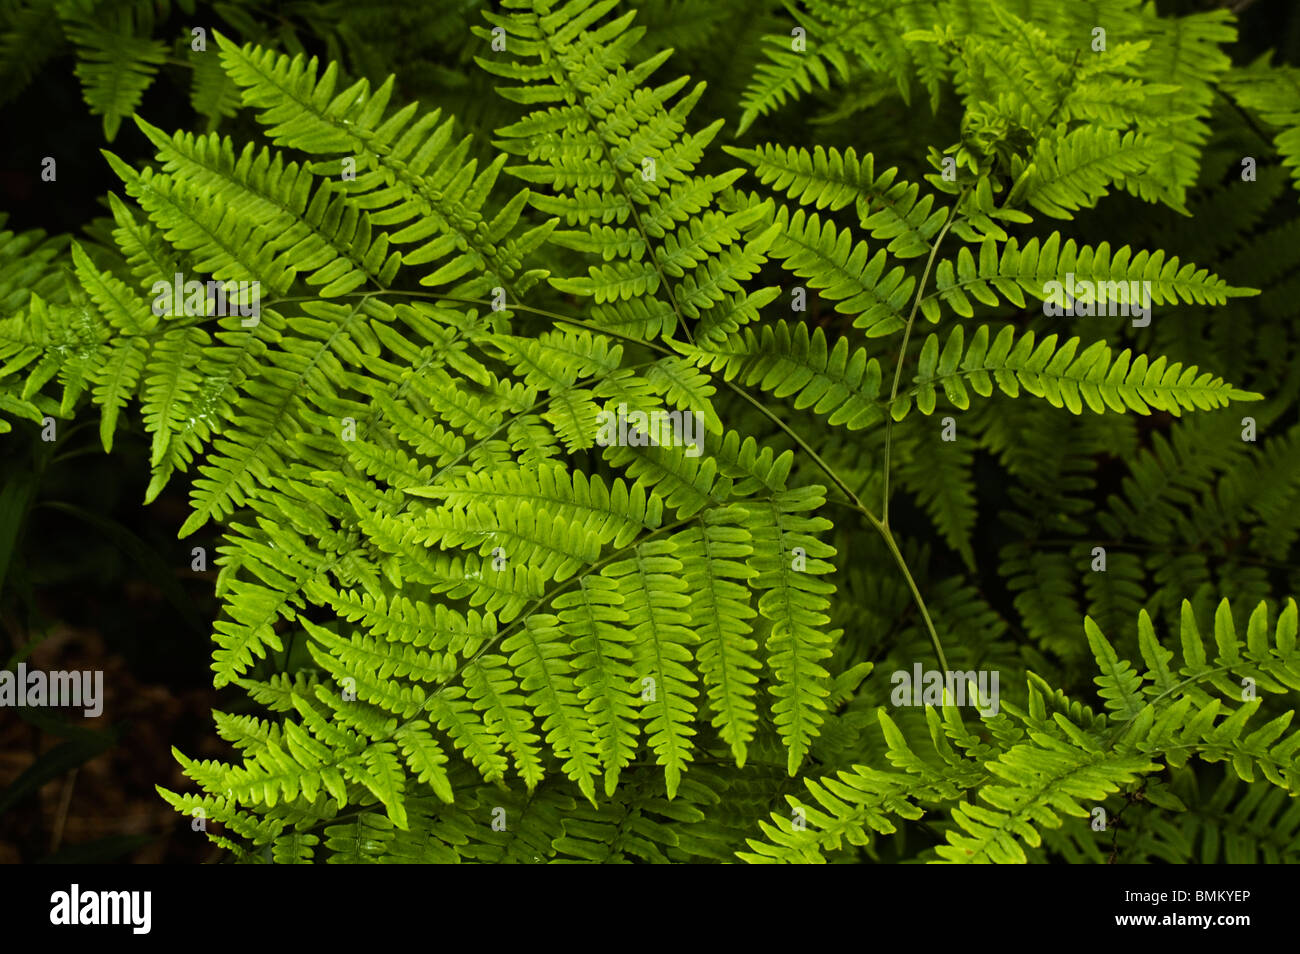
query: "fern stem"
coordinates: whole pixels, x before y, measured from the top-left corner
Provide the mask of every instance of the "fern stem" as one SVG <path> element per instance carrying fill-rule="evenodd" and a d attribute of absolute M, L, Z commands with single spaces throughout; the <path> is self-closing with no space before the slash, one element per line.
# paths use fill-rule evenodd
<path fill-rule="evenodd" d="M 893 407 L 898 395 L 904 359 L 917 312 L 941 243 L 955 220 L 957 209 L 970 187 L 966 186 L 949 209 L 948 215 L 931 248 L 907 321 L 896 365 L 894 378 L 886 414 L 886 426 L 884 448 L 883 482 L 881 523 L 888 528 L 892 436 L 893 424 Z"/>
<path fill-rule="evenodd" d="M 628 343 L 644 346 L 667 356 L 678 356 L 673 350 L 651 341 L 611 330 L 591 322 L 547 310 L 510 302 L 506 309 L 530 313 L 621 340 Z M 336 296 L 340 298 L 366 298 L 394 295 L 492 307 L 492 300 L 451 296 L 438 292 L 395 289 L 388 289 L 383 291 L 355 292 Z M 266 307 L 290 301 L 319 301 L 319 296 L 301 296 L 292 298 L 283 298 L 267 303 Z"/>
<path fill-rule="evenodd" d="M 1257 137 L 1265 144 L 1271 143 L 1271 139 L 1263 130 L 1252 115 L 1238 103 L 1236 99 L 1225 92 L 1216 84 L 1213 88 L 1215 93 L 1234 110 Z"/>
<path fill-rule="evenodd" d="M 879 521 L 863 508 L 864 514 L 881 535 L 899 567 L 911 590 L 913 598 L 921 613 L 938 660 L 939 668 L 946 672 L 948 668 L 942 646 L 924 600 L 889 527 Z"/>
<path fill-rule="evenodd" d="M 789 436 L 813 461 L 848 499 L 852 506 L 859 511 L 874 519 L 874 515 L 868 512 L 857 496 L 846 483 L 799 435 L 761 402 L 729 380 L 726 384 L 730 389 L 750 403 Z"/>
<path fill-rule="evenodd" d="M 881 536 L 893 556 L 909 586 L 916 604 L 923 618 L 941 670 L 947 671 L 946 657 L 924 600 L 905 560 L 889 527 L 863 504 L 859 498 L 822 458 L 794 431 L 765 406 L 739 387 L 728 381 L 728 387 L 747 400 L 791 437 L 847 498 L 851 506 L 867 519 Z"/>

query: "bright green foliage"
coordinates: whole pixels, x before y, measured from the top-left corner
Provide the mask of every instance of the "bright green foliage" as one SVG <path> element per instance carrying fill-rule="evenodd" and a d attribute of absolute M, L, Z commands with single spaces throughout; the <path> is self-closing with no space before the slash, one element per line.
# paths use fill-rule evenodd
<path fill-rule="evenodd" d="M 878 241 L 890 240 L 886 250 L 897 257 L 912 257 L 928 253 L 931 241 L 942 227 L 946 217 L 942 210 L 934 209 L 934 195 L 922 193 L 917 185 L 896 179 L 898 170 L 891 168 L 876 177 L 874 173 L 874 158 L 870 153 L 860 159 L 851 148 L 843 151 L 816 146 L 811 154 L 804 149 L 769 144 L 759 149 L 741 150 L 729 147 L 728 151 L 752 165 L 760 180 L 774 191 L 783 191 L 801 204 L 834 211 L 853 203 L 862 226 Z M 808 216 L 809 224 L 818 221 L 814 216 Z"/>
<path fill-rule="evenodd" d="M 1222 815 L 1240 797 L 1257 843 L 1227 853 L 1277 859 L 1295 852 L 1260 826 L 1300 823 L 1265 787 L 1295 793 L 1300 748 L 1282 698 L 1300 688 L 1295 616 L 1244 544 L 1282 563 L 1300 536 L 1300 433 L 1242 446 L 1241 415 L 1272 425 L 1285 409 L 1284 344 L 1269 340 L 1244 359 L 1203 313 L 1283 306 L 1270 287 L 1280 273 L 1247 255 L 1253 224 L 1189 262 L 1146 233 L 1114 246 L 1072 219 L 1119 202 L 1171 217 L 1230 215 L 1196 184 L 1225 161 L 1206 121 L 1218 80 L 1275 124 L 1295 123 L 1272 98 L 1288 73 L 1230 71 L 1220 46 L 1234 35 L 1226 12 L 1166 20 L 1135 0 L 1105 4 L 1111 47 L 1088 61 L 1092 20 L 1073 4 L 835 0 L 797 14 L 806 52 L 778 33 L 731 118 L 699 118 L 707 87 L 666 71 L 671 17 L 652 3 L 644 20 L 612 0 L 509 0 L 463 39 L 511 117 L 492 127 L 405 98 L 398 83 L 216 34 L 193 91 L 209 131 L 169 133 L 135 117 L 157 160 L 142 169 L 106 152 L 123 185 L 98 242 L 0 233 L 0 426 L 33 427 L 97 407 L 102 445 L 137 420 L 149 437 L 150 501 L 185 473 L 192 508 L 179 533 L 220 532 L 213 682 L 245 691 L 249 704 L 214 716 L 230 760 L 178 759 L 198 791 L 162 795 L 184 815 L 203 808 L 214 840 L 242 861 L 1104 861 L 1112 845 L 1088 828 L 1091 810 L 1139 800 L 1152 820 L 1124 848 L 1145 859 L 1217 853 L 1190 801 Z M 915 110 L 956 93 L 958 122 L 901 154 L 726 137 L 778 120 L 795 97 L 833 82 L 851 84 L 840 119 L 899 94 Z M 887 708 L 890 674 L 941 658 L 958 670 L 1002 673 L 1000 711 L 966 720 L 956 705 Z M 1153 327 L 1041 310 L 1068 283 L 1148 283 Z M 109 120 L 133 113 L 149 59 L 142 46 L 114 89 L 98 73 L 89 102 Z M 1008 510 L 990 514 L 976 493 L 976 466 L 997 467 Z M 978 567 L 975 542 L 987 516 L 1004 525 L 997 566 Z M 707 32 L 737 15 L 690 2 Z M 176 276 L 208 284 L 163 309 Z M 1088 577 L 1093 539 L 1105 539 L 1110 566 Z M 262 130 L 253 142 L 224 132 L 229 115 Z M 1131 468 L 1098 491 L 1108 454 Z M 1154 635 L 1172 616 L 1181 626 L 1174 649 Z M 908 536 L 929 521 L 938 529 L 933 550 Z M 1246 785 L 1238 792 L 1211 774 L 1225 766 Z"/>
<path fill-rule="evenodd" d="M 990 343 L 988 326 L 980 326 L 964 351 L 964 329 L 957 325 L 941 349 L 938 336 L 930 334 L 922 348 L 913 387 L 896 401 L 891 411 L 897 420 L 906 415 L 912 398 L 920 412 L 930 415 L 936 406 L 937 388 L 941 388 L 952 406 L 963 411 L 971 404 L 965 381 L 978 396 L 988 397 L 996 387 L 1013 398 L 1019 395 L 1022 387 L 1030 394 L 1078 414 L 1085 406 L 1096 413 L 1133 411 L 1148 415 L 1152 408 L 1178 415 L 1182 409 L 1207 410 L 1256 396 L 1237 391 L 1209 373 L 1160 358 L 1150 363 L 1143 354 L 1134 359 L 1126 349 L 1116 357 L 1102 340 L 1080 351 L 1080 338 L 1071 338 L 1058 346 L 1055 334 L 1035 343 L 1033 331 L 1016 338 L 1013 328 L 1004 327 Z"/>
<path fill-rule="evenodd" d="M 1294 709 L 1268 719 L 1260 715 L 1266 693 L 1286 694 L 1300 688 L 1296 602 L 1290 601 L 1272 627 L 1263 603 L 1250 616 L 1245 637 L 1235 631 L 1226 599 L 1215 612 L 1213 647 L 1208 650 L 1189 603 L 1185 603 L 1177 651 L 1161 643 L 1146 612 L 1137 620 L 1142 669 L 1121 658 L 1090 618 L 1084 624 L 1099 674 L 1096 678 L 1107 712 L 1098 714 L 1050 688 L 1031 672 L 1025 709 L 1002 703 L 1005 713 L 981 714 L 982 728 L 972 732 L 951 698 L 939 709 L 925 710 L 931 736 L 920 753 L 883 709 L 878 714 L 893 772 L 858 764 L 834 777 L 807 780 L 808 798 L 787 797 L 798 826 L 781 811 L 762 825 L 764 840 L 751 840 L 747 861 L 820 861 L 846 843 L 860 845 L 896 830 L 896 819 L 929 819 L 946 838 L 925 860 L 940 863 L 1024 863 L 1037 850 L 1087 831 L 1094 807 L 1137 797 L 1163 768 L 1179 768 L 1192 759 L 1226 763 L 1243 782 L 1265 781 L 1293 795 L 1300 780 L 1300 733 L 1288 732 Z M 1163 809 L 1180 805 L 1177 798 L 1152 791 L 1146 797 Z"/>
<path fill-rule="evenodd" d="M 905 99 L 919 85 L 937 102 L 942 84 L 952 81 L 964 102 L 963 141 L 952 149 L 958 166 L 984 169 L 993 163 L 1014 197 L 1056 217 L 1068 218 L 1074 209 L 1092 206 L 1113 182 L 1142 197 L 1181 208 L 1186 190 L 1195 180 L 1199 153 L 1206 139 L 1214 84 L 1232 65 L 1218 45 L 1235 39 L 1230 16 L 1222 10 L 1161 19 L 1138 0 L 1116 0 L 1100 5 L 1030 0 L 1003 5 L 972 0 L 927 0 L 878 4 L 862 0 L 815 0 L 797 19 L 806 36 L 768 36 L 768 62 L 759 66 L 745 96 L 742 126 L 831 81 L 831 69 L 855 90 L 836 117 L 872 106 L 895 83 Z"/>
<path fill-rule="evenodd" d="M 717 343 L 696 348 L 686 345 L 680 347 L 703 365 L 722 372 L 724 377 L 771 392 L 777 397 L 792 397 L 795 408 L 810 407 L 831 425 L 843 425 L 850 430 L 861 429 L 883 418 L 880 399 L 881 373 L 878 361 L 861 348 L 851 353 L 846 339 L 839 339 L 832 349 L 819 328 L 809 335 L 806 324 L 791 328 L 784 320 L 764 327 L 757 335 L 750 329 Z"/>
<path fill-rule="evenodd" d="M 945 60 L 929 49 L 905 43 L 907 32 L 919 29 L 940 15 L 940 3 L 871 4 L 868 0 L 847 0 L 843 2 L 813 4 L 810 14 L 796 14 L 799 26 L 787 36 L 767 36 L 767 51 L 771 61 L 760 66 L 742 101 L 745 109 L 740 121 L 741 131 L 759 116 L 802 92 L 829 84 L 829 68 L 834 68 L 842 79 L 862 69 L 895 77 L 904 101 L 910 101 L 914 84 L 922 85 L 932 98 L 937 98 Z"/>

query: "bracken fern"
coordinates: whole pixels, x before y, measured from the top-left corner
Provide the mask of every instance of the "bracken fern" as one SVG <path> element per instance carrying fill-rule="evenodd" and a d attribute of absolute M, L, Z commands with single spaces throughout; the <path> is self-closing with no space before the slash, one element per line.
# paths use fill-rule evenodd
<path fill-rule="evenodd" d="M 1140 3 L 820 1 L 798 16 L 807 48 L 775 34 L 741 104 L 738 128 L 758 127 L 812 91 L 849 83 L 841 118 L 895 93 L 958 100 L 960 136 L 913 178 L 861 147 L 722 142 L 724 122 L 696 118 L 705 84 L 661 76 L 671 51 L 646 51 L 636 16 L 608 0 L 511 0 L 477 27 L 481 65 L 515 115 L 488 140 L 443 111 L 395 101 L 395 81 L 346 80 L 340 66 L 215 36 L 222 68 L 195 78 L 218 119 L 224 83 L 261 125 L 264 142 L 158 129 L 137 116 L 157 163 L 140 169 L 106 152 L 123 188 L 110 202 L 113 245 L 3 233 L 0 249 L 0 415 L 38 425 L 98 405 L 103 447 L 136 408 L 151 441 L 149 500 L 185 474 L 192 508 L 179 534 L 220 529 L 213 681 L 248 694 L 240 714 L 214 713 L 231 761 L 179 759 L 197 791 L 161 793 L 178 811 L 217 823 L 208 835 L 243 861 L 812 861 L 891 857 L 886 837 L 922 818 L 933 841 L 892 859 L 946 862 L 1104 861 L 1113 848 L 1088 827 L 1094 808 L 1141 799 L 1147 819 L 1125 847 L 1135 856 L 1184 860 L 1241 795 L 1204 765 L 1223 763 L 1247 786 L 1236 819 L 1259 843 L 1229 852 L 1275 860 L 1295 853 L 1262 819 L 1294 828 L 1300 745 L 1282 701 L 1300 688 L 1295 603 L 1279 604 L 1253 566 L 1213 549 L 1245 525 L 1257 551 L 1283 562 L 1298 536 L 1295 431 L 1253 453 L 1216 410 L 1262 398 L 1220 377 L 1215 348 L 1172 347 L 1160 324 L 1129 345 L 1109 342 L 1084 322 L 1068 335 L 1031 316 L 1054 282 L 1147 283 L 1154 307 L 1235 308 L 1268 283 L 1211 247 L 1227 278 L 1141 242 L 1085 244 L 1054 229 L 1116 193 L 1178 215 L 1214 214 L 1198 175 L 1217 161 L 1207 115 L 1219 90 L 1275 126 L 1284 167 L 1296 166 L 1294 70 L 1231 67 L 1220 48 L 1235 32 L 1226 12 L 1164 20 Z M 1008 474 L 1012 532 L 1000 564 L 1025 640 L 1018 651 L 975 575 L 975 451 Z M 964 717 L 953 703 L 890 712 L 887 672 L 949 658 L 963 670 L 1001 670 L 1008 694 L 997 714 Z M 160 314 L 151 299 L 177 275 L 260 288 L 257 314 Z M 110 102 L 94 64 L 83 68 L 107 134 L 136 107 L 156 50 L 136 46 L 104 54 L 125 76 Z M 901 487 L 929 517 L 970 577 L 930 578 L 928 553 L 896 532 L 889 508 Z M 699 414 L 700 444 L 601 440 L 601 422 L 613 414 Z M 1097 520 L 1113 550 L 1108 570 L 1085 580 L 1098 454 L 1133 461 Z M 1228 364 L 1284 391 L 1271 356 Z M 793 290 L 824 302 L 820 323 L 783 308 Z M 1140 445 L 1135 418 L 1187 418 Z M 1281 410 L 1267 400 L 1249 411 L 1267 425 Z M 1109 28 L 1110 48 L 1091 48 L 1093 26 Z M 1177 653 L 1155 630 L 1177 620 Z M 937 438 L 960 417 L 962 445 Z M 1094 676 L 1101 709 L 1079 700 Z M 1198 629 L 1213 606 L 1213 649 Z"/>

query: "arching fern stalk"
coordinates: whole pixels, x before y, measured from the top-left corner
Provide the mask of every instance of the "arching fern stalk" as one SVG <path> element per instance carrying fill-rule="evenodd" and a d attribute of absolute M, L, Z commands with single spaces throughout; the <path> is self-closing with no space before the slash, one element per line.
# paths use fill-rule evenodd
<path fill-rule="evenodd" d="M 1161 83 L 1108 101 L 1103 124 L 1090 128 L 1107 76 L 1131 60 L 1118 51 L 1016 147 L 977 136 L 959 149 L 961 177 L 929 176 L 930 190 L 849 150 L 731 148 L 745 166 L 717 172 L 721 124 L 691 118 L 704 89 L 681 76 L 653 86 L 670 53 L 633 57 L 642 30 L 611 1 L 514 2 L 506 14 L 485 13 L 482 62 L 520 117 L 497 132 L 495 160 L 480 166 L 453 118 L 392 99 L 394 82 L 343 84 L 337 67 L 218 39 L 222 66 L 270 144 L 166 132 L 136 120 L 157 151 L 157 167 L 138 170 L 109 154 L 127 196 L 112 198 L 116 248 L 73 246 L 75 283 L 43 285 L 0 328 L 7 414 L 70 414 L 86 391 L 100 407 L 107 449 L 124 406 L 137 402 L 153 442 L 151 500 L 179 472 L 194 472 L 184 537 L 214 522 L 222 531 L 213 681 L 243 688 L 262 715 L 216 713 L 217 732 L 237 750 L 233 762 L 180 760 L 199 792 L 162 794 L 181 812 L 217 823 L 208 835 L 243 860 L 734 860 L 812 860 L 940 806 L 953 811 L 936 859 L 1018 861 L 1078 834 L 1054 825 L 1194 755 L 1293 791 L 1297 746 L 1282 717 L 1244 734 L 1260 702 L 1231 707 L 1205 693 L 1246 672 L 1265 691 L 1298 687 L 1293 603 L 1267 643 L 1263 608 L 1253 614 L 1243 654 L 1224 609 L 1215 620 L 1220 660 L 1208 664 L 1186 611 L 1183 672 L 1172 668 L 1143 617 L 1141 677 L 1088 625 L 1109 715 L 1099 716 L 1033 677 L 1024 710 L 1008 704 L 975 735 L 952 708 L 925 711 L 938 762 L 914 754 L 919 736 L 877 709 L 882 681 L 834 603 L 841 579 L 857 585 L 832 534 L 838 525 L 873 532 L 894 564 L 880 597 L 923 620 L 898 647 L 918 659 L 917 637 L 967 658 L 974 644 L 947 637 L 984 629 L 948 586 L 925 596 L 911 568 L 918 554 L 889 527 L 890 453 L 906 485 L 921 485 L 918 424 L 941 406 L 973 410 L 996 393 L 1080 414 L 1195 412 L 1258 398 L 1195 366 L 1106 343 L 1019 328 L 1015 315 L 959 322 L 1047 296 L 1051 282 L 1149 282 L 1154 303 L 1218 305 L 1251 292 L 1164 254 L 1006 231 L 1093 205 L 1114 185 L 1179 208 L 1184 170 L 1141 162 L 1145 95 L 1170 94 Z M 928 86 L 953 73 L 970 116 L 1029 115 L 1051 77 L 1004 89 L 980 64 L 993 47 L 935 33 L 914 63 Z M 259 287 L 260 302 L 221 316 L 199 299 L 188 314 L 157 314 L 146 292 L 179 276 Z M 770 315 L 784 270 L 851 319 L 841 333 Z M 969 506 L 937 487 L 921 497 L 958 553 Z M 637 440 L 636 426 L 672 413 L 702 422 L 695 440 Z M 814 802 L 793 800 L 809 827 L 768 813 L 804 777 Z M 874 473 L 839 466 L 844 430 L 865 443 Z M 878 721 L 895 773 L 861 761 Z M 607 440 L 613 416 L 634 422 L 632 439 Z M 983 806 L 960 799 L 996 775 Z M 913 336 L 918 315 L 946 333 Z"/>

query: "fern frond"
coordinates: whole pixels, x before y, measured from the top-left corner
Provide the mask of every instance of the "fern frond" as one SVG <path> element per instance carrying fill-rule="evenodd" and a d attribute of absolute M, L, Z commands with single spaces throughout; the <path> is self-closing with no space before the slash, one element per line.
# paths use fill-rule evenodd
<path fill-rule="evenodd" d="M 851 430 L 861 429 L 884 418 L 880 400 L 881 370 L 878 361 L 861 348 L 851 352 L 847 339 L 841 338 L 830 348 L 820 327 L 810 334 L 806 324 L 791 326 L 782 320 L 763 327 L 758 335 L 750 330 L 696 347 L 679 346 L 688 357 L 730 379 L 773 393 L 777 397 L 794 397 L 795 408 L 810 408 L 833 425 L 842 425 Z"/>
<path fill-rule="evenodd" d="M 1023 863 L 1048 831 L 1060 828 L 1067 817 L 1086 818 L 1092 806 L 1169 766 L 1177 769 L 1191 758 L 1226 762 L 1247 783 L 1259 775 L 1292 794 L 1300 780 L 1300 733 L 1285 734 L 1294 713 L 1289 711 L 1245 734 L 1261 703 L 1236 678 L 1246 676 L 1264 692 L 1294 693 L 1300 686 L 1296 604 L 1290 600 L 1270 633 L 1267 607 L 1261 602 L 1252 613 L 1244 641 L 1237 635 L 1226 599 L 1215 613 L 1216 657 L 1212 666 L 1189 603 L 1184 602 L 1180 638 L 1182 661 L 1160 643 L 1145 612 L 1139 616 L 1142 653 L 1149 669 L 1138 670 L 1121 658 L 1090 619 L 1084 626 L 1102 674 L 1096 679 L 1111 716 L 1097 717 L 1054 701 L 1050 713 L 1038 679 L 1031 679 L 1026 710 L 1002 701 L 1003 714 L 980 714 L 992 742 L 983 741 L 966 730 L 955 706 L 927 707 L 931 752 L 919 756 L 890 717 L 882 711 L 879 718 L 896 774 L 858 765 L 834 778 L 805 781 L 815 805 L 792 797 L 789 804 L 810 824 L 797 825 L 777 812 L 761 827 L 766 840 L 749 839 L 750 851 L 738 853 L 744 861 L 820 861 L 844 844 L 866 844 L 870 830 L 890 834 L 896 827 L 892 818 L 913 819 L 950 805 L 950 823 L 935 860 L 953 863 Z M 964 800 L 967 791 L 976 791 L 979 801 Z M 1208 695 L 1209 687 L 1220 690 L 1222 697 Z M 1176 804 L 1161 795 L 1158 804 Z"/>
<path fill-rule="evenodd" d="M 75 71 L 82 85 L 84 97 L 93 115 L 102 115 L 105 138 L 110 142 L 115 138 L 122 121 L 134 113 L 167 55 L 166 44 L 148 37 L 152 18 L 145 18 L 143 29 L 137 33 L 133 9 L 109 17 L 109 23 L 92 28 L 68 25 L 65 33 L 78 49 L 78 62 Z"/>
<path fill-rule="evenodd" d="M 1040 300 L 1049 301 L 1059 315 L 1069 306 L 1108 302 L 1134 314 L 1144 306 L 1183 303 L 1223 305 L 1232 298 L 1256 295 L 1256 289 L 1234 287 L 1209 271 L 1173 257 L 1167 259 L 1163 252 L 1134 251 L 1127 245 L 1113 251 L 1108 243 L 1082 247 L 1054 232 L 1046 240 L 1031 239 L 1022 246 L 1015 238 L 1008 240 L 999 252 L 996 241 L 987 238 L 980 246 L 978 261 L 967 247 L 960 248 L 955 266 L 951 260 L 941 260 L 935 271 L 935 291 L 922 298 L 922 313 L 932 322 L 938 322 L 940 300 L 965 318 L 973 315 L 971 296 L 985 305 L 997 305 L 998 294 L 1018 307 L 1025 307 L 1023 291 Z M 1131 292 L 1137 282 L 1138 294 Z"/>
<path fill-rule="evenodd" d="M 649 740 L 659 764 L 663 766 L 668 796 L 672 798 L 677 792 L 685 766 L 692 757 L 693 717 L 696 710 L 696 675 L 687 665 L 693 658 L 690 647 L 699 638 L 684 626 L 691 619 L 684 610 L 691 605 L 681 573 L 682 565 L 671 542 L 653 541 L 637 545 L 631 558 L 608 565 L 601 574 L 617 583 L 631 637 L 632 667 Z"/>
<path fill-rule="evenodd" d="M 822 722 L 827 703 L 829 674 L 820 661 L 830 657 L 839 632 L 827 632 L 829 596 L 835 589 L 834 584 L 822 578 L 834 569 L 824 558 L 834 556 L 836 550 L 814 535 L 831 527 L 825 518 L 804 516 L 823 502 L 823 488 L 815 485 L 774 494 L 770 501 L 743 504 L 748 514 L 747 523 L 754 540 L 754 556 L 751 563 L 756 572 L 752 585 L 760 594 L 757 610 L 770 623 L 765 642 L 768 666 L 775 680 L 770 690 L 776 699 L 773 708 L 777 729 L 788 750 L 787 769 L 794 776 Z"/>
<path fill-rule="evenodd" d="M 776 192 L 785 191 L 788 197 L 804 205 L 835 211 L 852 203 L 863 226 L 878 241 L 888 240 L 887 251 L 901 259 L 927 254 L 945 219 L 945 210 L 933 208 L 933 194 L 921 195 L 920 186 L 896 179 L 898 170 L 892 167 L 877 176 L 874 170 L 874 157 L 870 152 L 860 159 L 851 147 L 843 151 L 816 145 L 812 153 L 797 147 L 786 148 L 770 143 L 756 149 L 725 148 L 730 154 L 752 165 L 761 182 Z"/>
<path fill-rule="evenodd" d="M 544 4 L 529 12 L 486 16 L 490 23 L 515 38 L 509 51 L 530 61 L 479 58 L 480 65 L 497 76 L 526 84 L 501 88 L 501 95 L 529 106 L 553 103 L 498 131 L 498 148 L 530 161 L 508 171 L 526 181 L 548 187 L 552 194 L 533 198 L 535 208 L 586 228 L 585 232 L 560 232 L 560 243 L 614 263 L 589 267 L 587 278 L 552 278 L 553 287 L 614 309 L 619 324 L 647 319 L 668 335 L 688 317 L 702 320 L 723 301 L 734 311 L 746 294 L 740 282 L 753 276 L 764 261 L 774 230 L 740 242 L 741 231 L 759 214 L 757 209 L 714 210 L 736 174 L 700 176 L 693 172 L 705 148 L 719 132 L 721 120 L 691 135 L 684 122 L 704 90 L 701 84 L 670 105 L 670 100 L 687 84 L 685 76 L 655 89 L 643 85 L 667 58 L 667 50 L 629 68 L 624 65 L 643 28 L 629 28 L 632 14 L 605 21 L 614 4 L 583 2 L 552 11 Z M 619 304 L 638 299 L 669 305 L 652 320 L 642 304 L 639 311 L 619 311 Z"/>
<path fill-rule="evenodd" d="M 891 410 L 895 420 L 904 419 L 914 404 L 923 415 L 934 412 L 939 387 L 957 409 L 971 406 L 966 380 L 978 396 L 987 397 L 997 388 L 1014 399 L 1023 387 L 1027 393 L 1079 415 L 1085 406 L 1095 413 L 1132 411 L 1149 415 L 1153 409 L 1179 416 L 1185 410 L 1209 410 L 1239 400 L 1256 400 L 1261 396 L 1238 390 L 1210 373 L 1160 357 L 1150 361 L 1145 355 L 1133 356 L 1127 348 L 1116 356 L 1104 341 L 1098 341 L 1080 351 L 1081 339 L 1071 337 L 1058 347 L 1056 334 L 1037 342 L 1032 331 L 1017 338 L 1012 327 L 1006 326 L 990 341 L 988 326 L 980 325 L 967 347 L 962 327 L 955 328 L 941 348 L 936 334 L 926 337 L 911 391 L 901 395 Z"/>

